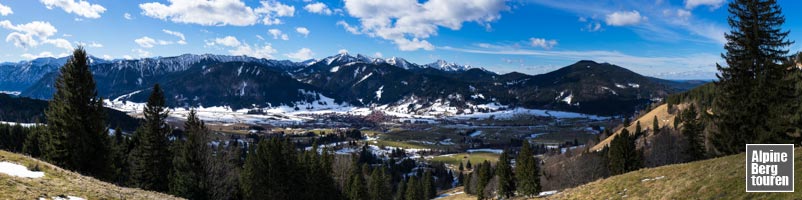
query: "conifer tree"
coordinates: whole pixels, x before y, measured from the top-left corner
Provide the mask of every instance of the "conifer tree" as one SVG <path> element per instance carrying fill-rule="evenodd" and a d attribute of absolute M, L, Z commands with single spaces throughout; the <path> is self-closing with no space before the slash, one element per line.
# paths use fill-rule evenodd
<path fill-rule="evenodd" d="M 399 182 L 396 191 L 394 200 L 405 200 L 407 185 L 406 187 L 407 181 L 402 178 Z"/>
<path fill-rule="evenodd" d="M 636 136 L 628 133 L 627 129 L 623 129 L 620 134 L 616 135 L 610 143 L 608 152 L 608 167 L 612 175 L 622 174 L 631 171 L 639 169 L 642 163 L 642 160 L 640 156 L 640 152 L 636 149 L 635 142 Z"/>
<path fill-rule="evenodd" d="M 184 132 L 185 140 L 177 139 L 172 146 L 175 146 L 172 162 L 172 171 L 170 174 L 170 193 L 182 197 L 189 199 L 209 199 L 209 185 L 207 175 L 211 152 L 209 145 L 210 140 L 209 132 L 203 122 L 198 118 L 195 110 L 191 109 L 184 126 Z"/>
<path fill-rule="evenodd" d="M 505 149 L 500 156 L 499 160 L 496 167 L 496 175 L 498 178 L 497 192 L 500 197 L 504 198 L 508 198 L 514 196 L 516 187 L 511 165 L 510 162 L 509 153 L 507 149 Z"/>
<path fill-rule="evenodd" d="M 23 150 L 22 148 L 23 153 L 28 155 L 32 157 L 39 157 L 43 154 L 41 150 L 43 145 L 42 137 L 46 136 L 47 127 L 37 126 L 33 128 L 26 136 L 25 140 L 23 144 Z"/>
<path fill-rule="evenodd" d="M 657 116 L 655 115 L 653 119 L 653 124 L 652 131 L 654 135 L 658 134 L 660 131 L 659 122 Z"/>
<path fill-rule="evenodd" d="M 788 47 L 794 43 L 787 39 L 789 32 L 781 29 L 785 20 L 780 7 L 775 0 L 735 0 L 729 3 L 728 10 L 730 14 L 728 21 L 731 28 L 730 32 L 725 34 L 727 42 L 724 47 L 726 51 L 722 56 L 727 66 L 716 65 L 719 71 L 713 107 L 713 121 L 718 129 L 712 136 L 715 149 L 725 155 L 743 152 L 746 143 L 790 143 L 792 138 L 787 134 L 794 130 L 790 115 L 798 109 L 797 94 L 793 90 L 788 66 L 782 63 L 788 63 Z"/>
<path fill-rule="evenodd" d="M 464 190 L 466 194 L 474 194 L 473 189 L 474 189 L 471 182 L 472 182 L 473 177 L 476 175 L 474 172 L 470 172 L 472 173 L 467 174 L 466 178 L 465 176 Z"/>
<path fill-rule="evenodd" d="M 422 194 L 424 197 L 424 199 L 431 199 L 435 197 L 436 197 L 437 191 L 437 187 L 435 183 L 434 184 L 434 179 L 431 171 L 427 170 L 424 174 L 423 178 L 420 181 L 421 186 L 422 190 Z"/>
<path fill-rule="evenodd" d="M 484 162 L 480 164 L 477 168 L 478 174 L 478 178 L 477 182 L 476 191 L 477 199 L 482 200 L 486 198 L 488 198 L 485 193 L 485 189 L 487 185 L 493 176 L 491 166 L 489 162 L 485 160 Z"/>
<path fill-rule="evenodd" d="M 422 194 L 421 195 L 420 185 L 417 177 L 410 177 L 407 184 L 406 185 L 405 200 L 421 200 Z"/>
<path fill-rule="evenodd" d="M 362 174 L 361 167 L 353 167 L 351 174 L 348 180 L 348 184 L 345 190 L 348 200 L 364 200 L 369 198 L 364 178 Z M 354 166 L 360 166 L 355 161 Z"/>
<path fill-rule="evenodd" d="M 388 194 L 386 188 L 386 181 L 383 169 L 381 170 L 376 169 L 372 171 L 368 184 L 368 188 L 369 198 L 375 200 L 382 200 L 389 199 Z"/>
<path fill-rule="evenodd" d="M 171 132 L 171 129 L 165 121 L 168 115 L 165 105 L 164 94 L 157 83 L 153 88 L 144 110 L 144 115 L 145 119 L 138 129 L 134 133 L 137 140 L 129 158 L 131 165 L 131 185 L 142 189 L 160 191 L 168 191 L 168 178 L 171 168 L 168 136 Z"/>
<path fill-rule="evenodd" d="M 539 194 L 541 190 L 540 181 L 539 170 L 537 162 L 534 157 L 531 146 L 529 142 L 525 140 L 522 145 L 521 150 L 516 160 L 515 176 L 517 185 L 517 190 L 519 194 L 526 196 L 531 196 Z"/>
<path fill-rule="evenodd" d="M 111 161 L 113 177 L 113 182 L 120 185 L 125 184 L 128 179 L 129 174 L 128 170 L 129 166 L 128 160 L 129 146 L 129 142 L 127 138 L 123 135 L 123 130 L 118 126 L 113 130 L 115 130 L 111 140 Z"/>
<path fill-rule="evenodd" d="M 698 115 L 694 104 L 690 104 L 686 111 L 682 112 L 683 118 L 682 116 L 683 122 L 681 132 L 685 137 L 688 142 L 688 146 L 685 153 L 690 159 L 690 161 L 694 161 L 704 159 L 705 155 L 704 141 L 703 134 L 704 125 L 697 119 Z"/>
<path fill-rule="evenodd" d="M 82 47 L 78 47 L 66 63 L 61 69 L 55 84 L 55 92 L 45 113 L 48 123 L 48 129 L 43 151 L 45 159 L 59 166 L 103 179 L 108 176 L 109 168 L 109 149 L 107 129 L 105 125 L 106 116 L 102 99 L 98 97 L 93 76 L 89 67 L 89 60 L 86 52 Z"/>

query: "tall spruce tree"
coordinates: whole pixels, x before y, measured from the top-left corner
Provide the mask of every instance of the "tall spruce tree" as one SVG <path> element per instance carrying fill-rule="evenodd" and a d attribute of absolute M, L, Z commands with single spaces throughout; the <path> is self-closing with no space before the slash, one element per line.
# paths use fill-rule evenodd
<path fill-rule="evenodd" d="M 478 178 L 476 188 L 476 193 L 477 199 L 482 200 L 488 198 L 490 198 L 486 195 L 485 190 L 488 184 L 492 178 L 493 177 L 491 164 L 487 161 L 485 160 L 483 163 L 479 164 L 477 168 L 478 174 Z"/>
<path fill-rule="evenodd" d="M 52 163 L 68 169 L 103 179 L 109 175 L 110 168 L 109 155 L 108 129 L 105 125 L 106 116 L 101 98 L 97 97 L 96 85 L 89 67 L 88 55 L 81 46 L 74 50 L 72 55 L 61 69 L 55 84 L 55 92 L 45 113 L 48 123 L 48 129 L 43 152 L 44 158 Z"/>
<path fill-rule="evenodd" d="M 623 129 L 620 134 L 616 135 L 610 143 L 608 152 L 608 166 L 609 170 L 612 175 L 622 174 L 631 171 L 639 169 L 642 164 L 640 153 L 636 148 L 635 143 L 636 136 L 634 134 L 630 134 L 627 129 Z"/>
<path fill-rule="evenodd" d="M 363 177 L 361 168 L 357 162 L 354 162 L 354 167 L 352 167 L 352 171 L 350 176 L 348 179 L 348 184 L 345 189 L 348 200 L 364 200 L 369 198 L 366 186 L 364 177 Z"/>
<path fill-rule="evenodd" d="M 422 179 L 420 181 L 422 192 L 424 199 L 431 199 L 437 196 L 437 186 L 435 183 L 435 181 L 431 171 L 427 170 L 424 174 Z"/>
<path fill-rule="evenodd" d="M 788 66 L 780 63 L 786 63 L 789 57 L 787 48 L 794 43 L 786 39 L 789 33 L 780 29 L 785 20 L 780 7 L 775 0 L 735 0 L 729 3 L 728 11 L 731 13 L 727 20 L 732 30 L 724 35 L 727 41 L 724 47 L 726 51 L 722 56 L 728 66 L 717 65 L 719 72 L 713 108 L 713 119 L 718 131 L 714 132 L 712 141 L 717 151 L 723 154 L 734 154 L 744 151 L 745 143 L 788 143 L 792 139 L 788 133 L 794 130 L 790 117 L 798 103 L 794 101 L 796 95 L 790 82 Z"/>
<path fill-rule="evenodd" d="M 169 146 L 169 136 L 171 129 L 165 121 L 168 115 L 165 105 L 164 94 L 157 83 L 153 88 L 144 110 L 144 121 L 134 133 L 136 138 L 135 145 L 130 155 L 129 160 L 131 164 L 131 185 L 143 189 L 159 191 L 168 191 L 168 178 L 171 168 Z"/>
<path fill-rule="evenodd" d="M 515 187 L 516 187 L 514 178 L 510 161 L 511 159 L 509 156 L 509 152 L 506 148 L 500 156 L 499 160 L 496 167 L 496 175 L 498 178 L 497 193 L 500 197 L 504 198 L 508 198 L 515 195 Z"/>
<path fill-rule="evenodd" d="M 519 194 L 529 197 L 534 195 L 538 195 L 541 191 L 539 171 L 538 165 L 534 155 L 533 151 L 529 142 L 525 140 L 522 145 L 521 150 L 516 160 L 515 177 L 517 186 L 517 190 Z"/>
<path fill-rule="evenodd" d="M 419 181 L 417 177 L 410 177 L 406 185 L 405 200 L 423 200 L 422 195 L 421 193 Z"/>
<path fill-rule="evenodd" d="M 397 200 L 405 200 L 406 194 L 406 189 L 407 189 L 406 185 L 407 181 L 403 178 L 402 177 L 398 184 L 395 195 L 394 199 Z"/>
<path fill-rule="evenodd" d="M 113 170 L 112 169 L 113 176 L 112 174 L 113 179 L 112 182 L 121 185 L 127 183 L 129 175 L 129 165 L 128 161 L 129 145 L 130 143 L 127 137 L 123 135 L 123 131 L 119 126 L 114 129 L 114 134 L 111 140 L 111 163 Z"/>
<path fill-rule="evenodd" d="M 173 146 L 175 147 L 172 162 L 172 171 L 170 174 L 170 193 L 182 197 L 189 199 L 209 199 L 209 180 L 207 176 L 208 169 L 211 165 L 210 160 L 211 150 L 209 146 L 210 139 L 209 131 L 201 120 L 198 118 L 195 110 L 191 109 L 184 126 L 184 132 L 185 140 L 177 139 Z"/>
<path fill-rule="evenodd" d="M 694 161 L 704 159 L 705 155 L 704 140 L 703 132 L 704 126 L 698 118 L 698 114 L 694 105 L 695 104 L 690 104 L 688 108 L 682 113 L 682 118 L 683 122 L 682 125 L 681 132 L 685 137 L 688 144 L 685 154 L 689 157 L 689 161 Z"/>

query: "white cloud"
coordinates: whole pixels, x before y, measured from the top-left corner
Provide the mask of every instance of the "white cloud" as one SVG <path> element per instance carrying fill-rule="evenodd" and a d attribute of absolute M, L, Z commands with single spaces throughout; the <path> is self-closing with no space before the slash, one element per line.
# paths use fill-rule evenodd
<path fill-rule="evenodd" d="M 332 14 L 332 10 L 328 8 L 329 7 L 325 4 L 320 2 L 316 2 L 316 3 L 309 4 L 305 6 L 304 7 L 305 10 L 311 13 L 321 14 L 326 15 L 330 15 Z"/>
<path fill-rule="evenodd" d="M 0 21 L 0 27 L 13 31 L 7 35 L 6 42 L 12 42 L 16 47 L 25 48 L 35 47 L 41 44 L 50 44 L 66 50 L 72 50 L 72 47 L 69 41 L 61 38 L 49 38 L 57 33 L 57 29 L 48 22 L 36 21 L 24 24 L 14 25 L 9 20 Z"/>
<path fill-rule="evenodd" d="M 246 26 L 255 24 L 258 18 L 251 8 L 247 6 L 242 2 L 238 0 L 220 0 L 202 1 L 180 0 L 169 0 L 169 5 L 165 5 L 157 2 L 144 3 L 138 5 L 142 10 L 143 15 L 164 20 L 170 20 L 174 22 L 181 23 L 198 24 L 206 26 L 222 26 L 227 25 L 242 26 Z"/>
<path fill-rule="evenodd" d="M 152 56 L 151 55 L 151 53 L 142 49 L 132 49 L 132 52 L 136 53 L 140 58 L 144 58 Z"/>
<path fill-rule="evenodd" d="M 12 14 L 13 14 L 13 12 L 11 8 L 5 5 L 1 4 L 0 5 L 0 16 L 6 16 Z"/>
<path fill-rule="evenodd" d="M 339 26 L 343 26 L 347 32 L 357 35 L 361 34 L 357 27 L 352 26 L 346 22 L 341 20 L 336 23 Z"/>
<path fill-rule="evenodd" d="M 102 45 L 102 44 L 92 41 L 94 42 L 85 43 L 87 42 L 76 42 L 76 46 L 77 45 L 85 47 L 100 48 L 101 48 L 105 45 Z"/>
<path fill-rule="evenodd" d="M 339 51 L 338 49 L 338 54 L 347 54 L 349 51 L 346 49 L 340 49 Z"/>
<path fill-rule="evenodd" d="M 380 52 L 375 52 L 374 55 L 374 57 L 381 58 L 383 57 L 383 54 Z"/>
<path fill-rule="evenodd" d="M 150 48 L 154 47 L 157 43 L 157 42 L 155 39 L 145 36 L 144 37 L 136 39 L 133 41 L 136 43 L 141 47 L 144 48 Z"/>
<path fill-rule="evenodd" d="M 692 9 L 699 6 L 708 6 L 712 9 L 714 10 L 722 6 L 725 1 L 726 0 L 685 0 L 685 8 L 690 9 Z"/>
<path fill-rule="evenodd" d="M 290 17 L 294 16 L 295 9 L 294 6 L 289 6 L 276 1 L 260 1 L 262 6 L 254 10 L 255 13 L 264 15 L 262 20 L 263 24 L 268 25 L 272 25 L 281 24 L 282 22 L 279 17 Z"/>
<path fill-rule="evenodd" d="M 218 44 L 221 45 L 225 46 L 232 47 L 240 46 L 241 42 L 235 37 L 231 36 L 225 36 L 227 37 L 219 38 L 215 38 L 211 44 L 212 45 Z"/>
<path fill-rule="evenodd" d="M 218 45 L 226 47 L 232 47 L 227 51 L 232 55 L 242 55 L 259 58 L 263 58 L 270 59 L 274 57 L 271 55 L 277 52 L 270 44 L 262 45 L 264 46 L 254 45 L 252 46 L 246 43 L 242 42 L 233 36 L 228 36 L 220 38 L 215 38 L 211 40 L 205 40 L 206 46 L 214 46 Z"/>
<path fill-rule="evenodd" d="M 262 36 L 258 35 L 256 35 L 254 36 L 260 40 L 265 40 Z"/>
<path fill-rule="evenodd" d="M 258 58 L 272 59 L 273 58 L 272 54 L 276 53 L 277 51 L 268 44 L 260 47 L 255 45 L 253 48 L 250 45 L 246 44 L 242 44 L 234 49 L 230 50 L 229 51 L 230 54 L 235 55 L 243 55 Z"/>
<path fill-rule="evenodd" d="M 337 24 L 343 26 L 350 32 L 354 33 L 357 29 L 371 37 L 377 37 L 391 41 L 404 51 L 412 51 L 420 49 L 433 50 L 434 46 L 425 39 L 437 34 L 439 26 L 455 30 L 460 30 L 464 22 L 474 22 L 489 28 L 489 23 L 501 18 L 500 12 L 509 9 L 504 0 L 431 0 L 421 3 L 416 0 L 377 1 L 369 0 L 345 0 L 345 7 L 350 16 L 358 18 L 361 24 L 361 28 L 352 28 L 344 22 Z"/>
<path fill-rule="evenodd" d="M 50 57 L 54 57 L 56 56 L 52 53 L 47 51 L 44 51 L 36 55 L 27 53 L 20 55 L 20 57 L 22 57 L 26 59 L 32 59 L 41 58 Z"/>
<path fill-rule="evenodd" d="M 559 43 L 555 40 L 549 40 L 542 38 L 530 38 L 530 45 L 533 47 L 537 47 L 542 48 L 548 50 L 552 48 L 558 44 Z"/>
<path fill-rule="evenodd" d="M 264 24 L 269 25 L 282 23 L 279 17 L 290 17 L 294 15 L 294 7 L 283 4 L 279 2 L 267 1 L 261 1 L 261 7 L 254 9 L 248 6 L 240 0 L 206 0 L 202 1 L 184 0 L 169 0 L 168 5 L 157 2 L 139 4 L 143 15 L 164 20 L 170 20 L 177 23 L 197 24 L 207 26 L 224 26 L 228 25 L 237 26 L 249 26 L 257 23 L 261 19 Z"/>
<path fill-rule="evenodd" d="M 114 58 L 113 57 L 109 55 L 105 54 L 101 56 L 103 57 L 102 58 L 106 60 L 110 60 Z"/>
<path fill-rule="evenodd" d="M 301 48 L 296 52 L 292 53 L 284 54 L 285 56 L 291 59 L 300 60 L 302 61 L 311 59 L 313 57 L 314 53 L 308 48 Z"/>
<path fill-rule="evenodd" d="M 269 28 L 268 33 L 273 36 L 273 39 L 279 39 L 279 38 L 283 40 L 289 40 L 288 35 L 283 33 L 282 32 L 281 30 L 277 29 L 270 29 Z"/>
<path fill-rule="evenodd" d="M 481 49 L 471 49 L 448 47 L 441 47 L 441 49 L 460 52 L 481 54 L 498 55 L 506 55 L 529 56 L 560 60 L 564 60 L 567 63 L 590 59 L 599 62 L 606 62 L 630 68 L 639 73 L 650 75 L 654 75 L 672 72 L 676 72 L 680 66 L 690 69 L 697 69 L 702 71 L 711 72 L 715 71 L 715 63 L 722 61 L 719 55 L 715 54 L 701 53 L 676 56 L 637 56 L 616 51 L 552 51 L 523 49 L 510 47 L 496 46 L 495 48 Z"/>
<path fill-rule="evenodd" d="M 602 31 L 601 23 L 597 22 L 590 22 L 592 23 L 588 23 L 586 27 L 585 27 L 580 30 L 591 32 L 595 32 Z"/>
<path fill-rule="evenodd" d="M 167 34 L 175 36 L 179 38 L 179 40 L 175 43 L 182 44 L 186 44 L 186 39 L 184 34 L 176 31 L 166 30 L 168 29 L 163 29 L 162 31 Z"/>
<path fill-rule="evenodd" d="M 40 0 L 46 7 L 48 9 L 52 9 L 58 7 L 68 13 L 73 13 L 79 16 L 87 18 L 100 18 L 101 16 L 100 14 L 106 11 L 104 7 L 98 4 L 90 4 L 89 2 L 81 0 L 75 1 L 77 0 Z"/>
<path fill-rule="evenodd" d="M 640 23 L 641 21 L 646 20 L 646 17 L 641 16 L 639 12 L 634 10 L 632 11 L 628 11 L 614 12 L 610 14 L 607 15 L 605 19 L 607 24 L 613 26 L 620 26 L 635 25 Z"/>
<path fill-rule="evenodd" d="M 393 39 L 393 42 L 398 46 L 399 50 L 406 51 L 414 51 L 419 49 L 428 50 L 432 50 L 434 49 L 434 45 L 425 40 L 421 40 L 417 38 L 414 38 L 411 40 L 404 38 L 396 38 L 398 39 Z"/>
<path fill-rule="evenodd" d="M 133 57 L 129 55 L 125 55 L 124 54 L 123 59 L 128 60 L 132 60 L 133 58 Z"/>
<path fill-rule="evenodd" d="M 133 18 L 131 14 L 129 13 L 124 13 L 123 17 L 128 20 L 132 20 Z"/>
<path fill-rule="evenodd" d="M 686 19 L 692 15 L 690 11 L 682 9 L 677 9 L 677 16 L 681 18 L 685 18 Z"/>
<path fill-rule="evenodd" d="M 304 37 L 307 37 L 310 33 L 310 32 L 307 28 L 303 27 L 297 27 L 296 29 L 296 33 L 297 32 L 300 34 L 304 35 Z"/>
<path fill-rule="evenodd" d="M 707 43 L 715 43 L 715 45 L 723 45 L 726 41 L 723 33 L 730 29 L 724 23 L 698 18 L 692 15 L 686 20 L 677 19 L 680 16 L 668 16 L 664 14 L 665 10 L 675 10 L 678 8 L 667 3 L 657 4 L 653 1 L 598 1 L 576 0 L 539 0 L 537 1 L 529 1 L 544 6 L 569 12 L 581 16 L 591 17 L 587 19 L 594 19 L 599 15 L 603 21 L 605 16 L 615 11 L 628 10 L 639 10 L 644 19 L 648 17 L 647 21 L 628 27 L 643 39 L 648 40 L 664 42 L 684 42 Z"/>

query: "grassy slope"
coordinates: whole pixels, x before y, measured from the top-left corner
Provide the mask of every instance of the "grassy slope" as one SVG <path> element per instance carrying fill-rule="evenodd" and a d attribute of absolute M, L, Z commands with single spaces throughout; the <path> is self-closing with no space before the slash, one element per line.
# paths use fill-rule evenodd
<path fill-rule="evenodd" d="M 662 104 L 649 112 L 643 115 L 637 119 L 632 120 L 630 126 L 626 127 L 630 133 L 634 133 L 636 128 L 636 122 L 640 121 L 641 127 L 643 131 L 650 130 L 653 124 L 654 116 L 658 116 L 658 122 L 660 127 L 669 126 L 673 126 L 673 120 L 675 115 L 668 113 L 667 104 Z M 609 142 L 615 137 L 613 137 L 621 132 L 622 128 L 620 127 L 615 129 L 612 136 L 608 137 L 600 142 L 596 145 L 591 148 L 591 150 L 600 150 L 609 144 Z"/>
<path fill-rule="evenodd" d="M 802 199 L 802 190 L 798 189 L 793 193 L 745 193 L 745 154 L 739 154 L 730 156 L 689 163 L 672 165 L 641 170 L 596 181 L 575 188 L 569 189 L 549 198 L 560 199 L 620 199 L 624 198 L 639 199 Z M 802 185 L 802 163 L 802 148 L 797 148 L 794 154 L 795 170 L 795 186 Z M 645 179 L 653 179 L 663 175 L 664 179 L 643 181 Z"/>
<path fill-rule="evenodd" d="M 4 151 L 0 151 L 0 161 L 5 161 L 19 164 L 30 168 L 36 165 L 45 173 L 45 177 L 35 179 L 16 177 L 0 173 L 0 199 L 35 199 L 41 196 L 53 197 L 63 195 L 73 196 L 90 199 L 179 199 L 169 195 L 137 189 L 121 187 L 59 168 L 48 163 L 25 156 Z"/>
<path fill-rule="evenodd" d="M 460 153 L 440 156 L 436 156 L 429 160 L 439 162 L 453 165 L 457 167 L 461 161 L 465 166 L 470 159 L 472 165 L 480 164 L 486 160 L 492 163 L 496 163 L 501 155 L 493 153 L 485 152 L 475 152 L 473 153 Z"/>

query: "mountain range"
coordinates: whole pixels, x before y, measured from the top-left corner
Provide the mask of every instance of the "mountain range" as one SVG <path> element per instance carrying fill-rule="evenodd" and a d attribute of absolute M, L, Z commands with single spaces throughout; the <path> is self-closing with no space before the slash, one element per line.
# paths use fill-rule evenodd
<path fill-rule="evenodd" d="M 379 108 L 396 112 L 414 114 L 444 115 L 467 114 L 491 111 L 495 109 L 520 107 L 525 108 L 558 110 L 600 115 L 617 115 L 630 113 L 653 101 L 658 101 L 670 94 L 686 90 L 704 82 L 664 80 L 641 75 L 616 65 L 584 60 L 545 74 L 531 75 L 516 72 L 500 74 L 481 68 L 455 64 L 440 60 L 430 64 L 416 64 L 399 57 L 379 58 L 343 53 L 321 59 L 298 62 L 252 58 L 244 56 L 204 55 L 185 54 L 173 57 L 161 57 L 126 60 L 106 60 L 90 56 L 91 66 L 100 96 L 112 100 L 139 102 L 145 101 L 153 84 L 160 83 L 168 96 L 168 105 L 175 107 L 198 106 L 227 106 L 233 109 L 287 106 L 299 109 L 312 109 L 316 107 L 346 106 Z M 35 60 L 0 64 L 0 91 L 21 91 L 20 96 L 42 99 L 51 98 L 59 68 L 68 58 L 40 58 Z"/>

